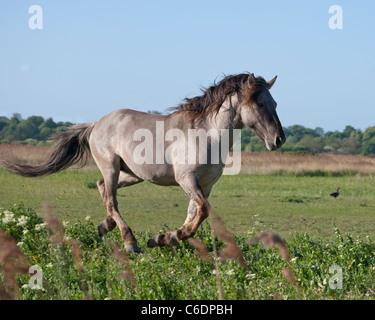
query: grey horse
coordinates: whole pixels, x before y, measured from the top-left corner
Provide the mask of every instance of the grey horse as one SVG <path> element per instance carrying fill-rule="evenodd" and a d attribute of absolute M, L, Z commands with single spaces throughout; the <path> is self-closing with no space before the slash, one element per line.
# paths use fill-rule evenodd
<path fill-rule="evenodd" d="M 167 115 L 158 115 L 127 109 L 120 109 L 107 114 L 97 122 L 75 125 L 56 136 L 56 142 L 51 148 L 49 154 L 44 162 L 36 166 L 13 164 L 0 160 L 0 165 L 13 173 L 29 177 L 45 176 L 62 170 L 82 161 L 90 152 L 102 174 L 103 178 L 96 182 L 107 212 L 106 218 L 98 227 L 99 234 L 104 235 L 118 226 L 121 231 L 122 238 L 126 251 L 140 252 L 136 239 L 131 229 L 120 215 L 116 195 L 118 188 L 130 186 L 145 181 L 164 186 L 179 185 L 190 198 L 186 220 L 182 226 L 175 231 L 156 235 L 147 242 L 148 247 L 177 245 L 179 241 L 183 241 L 194 235 L 200 225 L 208 216 L 210 206 L 207 199 L 213 186 L 223 173 L 225 166 L 225 156 L 229 153 L 219 146 L 223 145 L 222 132 L 229 132 L 228 148 L 232 148 L 233 140 L 231 134 L 247 126 L 264 141 L 268 150 L 275 150 L 285 142 L 285 136 L 276 111 L 276 103 L 269 91 L 275 82 L 277 76 L 268 81 L 247 73 L 226 76 L 219 82 L 202 91 L 202 95 L 191 98 L 187 98 Z M 202 142 L 199 134 L 192 137 L 192 133 L 205 133 L 206 141 Z M 216 158 L 215 152 L 222 156 Z"/>

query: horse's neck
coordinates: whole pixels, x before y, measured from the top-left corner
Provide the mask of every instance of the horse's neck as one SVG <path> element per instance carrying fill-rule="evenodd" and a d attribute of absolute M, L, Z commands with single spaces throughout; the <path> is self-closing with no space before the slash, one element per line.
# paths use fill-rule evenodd
<path fill-rule="evenodd" d="M 229 97 L 225 100 L 218 113 L 215 113 L 205 120 L 208 127 L 214 128 L 218 130 L 225 130 L 242 129 L 243 125 L 239 112 L 239 103 L 238 99 L 237 94 Z"/>
<path fill-rule="evenodd" d="M 238 137 L 243 127 L 243 123 L 240 116 L 240 107 L 237 94 L 226 99 L 216 115 L 216 113 L 211 114 L 207 119 L 206 117 L 204 127 L 207 131 L 210 130 L 216 130 L 219 139 L 217 141 L 219 144 L 224 143 L 228 149 L 227 151 L 232 148 L 234 142 Z"/>

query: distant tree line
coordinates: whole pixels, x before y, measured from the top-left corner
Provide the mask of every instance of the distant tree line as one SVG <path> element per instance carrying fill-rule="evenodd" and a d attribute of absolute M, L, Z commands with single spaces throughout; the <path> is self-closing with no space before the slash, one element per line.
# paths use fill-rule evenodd
<path fill-rule="evenodd" d="M 329 131 L 325 132 L 322 128 L 318 127 L 314 129 L 307 128 L 298 124 L 284 128 L 283 127 L 287 140 L 280 150 L 280 152 L 309 153 L 321 153 L 326 152 L 348 154 L 360 154 L 375 155 L 375 126 L 367 128 L 364 132 L 351 126 L 347 125 L 342 132 L 338 131 Z M 266 150 L 264 143 L 254 134 L 248 128 L 244 128 L 241 135 L 241 146 L 243 151 L 261 151 Z"/>
<path fill-rule="evenodd" d="M 14 113 L 10 119 L 4 117 L 0 117 L 0 143 L 15 143 L 30 144 L 34 145 L 39 144 L 47 144 L 48 139 L 50 138 L 52 134 L 62 131 L 73 124 L 69 122 L 56 122 L 51 118 L 45 119 L 40 116 L 31 116 L 23 120 L 19 113 Z"/>
<path fill-rule="evenodd" d="M 375 126 L 367 128 L 364 132 L 349 125 L 342 131 L 325 131 L 319 127 L 312 129 L 299 125 L 291 126 L 283 128 L 287 139 L 279 152 L 308 153 L 321 153 L 325 152 L 349 154 L 362 154 L 375 155 Z M 0 143 L 44 144 L 48 143 L 48 140 L 52 134 L 66 130 L 68 127 L 74 124 L 70 122 L 54 122 L 52 118 L 45 119 L 40 116 L 31 116 L 23 120 L 20 114 L 16 113 L 9 119 L 5 117 L 0 117 Z M 241 139 L 241 149 L 244 151 L 266 151 L 264 143 L 246 127 L 242 130 Z M 151 113 L 157 113 L 154 111 L 148 111 Z"/>

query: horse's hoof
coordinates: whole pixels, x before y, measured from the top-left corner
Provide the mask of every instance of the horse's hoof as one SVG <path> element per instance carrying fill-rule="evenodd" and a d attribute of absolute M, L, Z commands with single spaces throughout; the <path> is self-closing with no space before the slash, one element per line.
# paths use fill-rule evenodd
<path fill-rule="evenodd" d="M 104 222 L 103 222 L 97 227 L 98 231 L 100 237 L 101 235 L 101 237 L 105 235 L 108 231 L 106 227 Z"/>
<path fill-rule="evenodd" d="M 124 244 L 125 249 L 127 252 L 131 252 L 140 253 L 141 251 L 137 244 Z"/>
<path fill-rule="evenodd" d="M 177 237 L 177 232 L 173 232 L 169 237 L 164 235 L 161 236 L 163 236 L 160 240 L 160 234 L 156 235 L 152 238 L 148 240 L 147 245 L 147 247 L 152 248 L 159 246 L 174 246 L 178 245 L 179 241 Z"/>
<path fill-rule="evenodd" d="M 171 246 L 177 246 L 179 242 L 178 238 L 177 237 L 177 233 L 176 231 L 174 232 L 170 235 L 170 239 L 169 244 Z"/>
<path fill-rule="evenodd" d="M 152 248 L 153 248 L 158 246 L 158 241 L 157 243 L 158 237 L 160 235 L 157 235 L 153 237 L 154 238 L 149 239 L 147 243 L 147 247 Z"/>

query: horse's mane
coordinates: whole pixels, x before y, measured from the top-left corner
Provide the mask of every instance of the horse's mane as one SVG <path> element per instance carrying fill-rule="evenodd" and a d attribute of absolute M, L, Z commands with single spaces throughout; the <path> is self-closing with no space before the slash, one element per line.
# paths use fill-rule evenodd
<path fill-rule="evenodd" d="M 247 73 L 242 73 L 242 74 L 226 76 L 216 84 L 215 82 L 211 87 L 201 89 L 204 95 L 189 98 L 185 98 L 183 103 L 170 109 L 177 113 L 181 113 L 190 120 L 194 121 L 198 121 L 214 113 L 218 113 L 222 105 L 227 98 L 237 93 L 238 95 L 238 99 L 248 104 L 254 100 L 259 92 L 267 88 L 267 83 L 263 77 L 256 77 L 249 89 L 248 82 L 248 77 L 251 76 Z"/>

